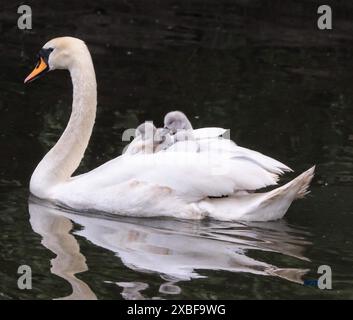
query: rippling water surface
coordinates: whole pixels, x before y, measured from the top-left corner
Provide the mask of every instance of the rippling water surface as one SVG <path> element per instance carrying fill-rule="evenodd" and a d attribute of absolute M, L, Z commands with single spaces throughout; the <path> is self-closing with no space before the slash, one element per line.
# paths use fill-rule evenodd
<path fill-rule="evenodd" d="M 0 24 L 3 40 L 0 44 L 0 149 L 0 299 L 56 299 L 60 298 L 119 299 L 215 299 L 352 298 L 353 224 L 353 39 L 353 5 L 338 7 L 336 27 L 329 35 L 315 31 L 315 1 L 299 1 L 273 10 L 261 1 L 157 1 L 150 5 L 135 1 L 102 1 L 101 5 L 87 5 L 80 2 L 62 1 L 45 10 L 42 5 L 31 32 L 20 32 L 13 23 L 16 17 L 15 5 L 1 5 Z M 182 109 L 197 127 L 215 125 L 231 129 L 231 136 L 238 144 L 263 152 L 288 164 L 298 173 L 317 163 L 317 171 L 308 198 L 293 203 L 284 220 L 267 223 L 227 223 L 208 220 L 194 222 L 169 219 L 133 219 L 63 211 L 28 196 L 28 183 L 35 166 L 58 138 L 68 119 L 71 101 L 71 85 L 67 72 L 54 72 L 24 88 L 23 80 L 33 65 L 36 52 L 50 37 L 68 34 L 85 39 L 92 52 L 98 80 L 99 100 L 97 120 L 91 142 L 79 172 L 91 169 L 118 155 L 124 146 L 121 137 L 123 131 L 145 120 L 154 120 L 158 126 L 167 110 Z M 306 284 L 318 278 L 317 269 L 322 264 L 332 266 L 333 290 L 322 290 Z M 23 264 L 31 265 L 33 274 L 33 290 L 17 289 L 17 267 Z M 43 1 L 37 1 L 33 8 L 39 8 Z"/>

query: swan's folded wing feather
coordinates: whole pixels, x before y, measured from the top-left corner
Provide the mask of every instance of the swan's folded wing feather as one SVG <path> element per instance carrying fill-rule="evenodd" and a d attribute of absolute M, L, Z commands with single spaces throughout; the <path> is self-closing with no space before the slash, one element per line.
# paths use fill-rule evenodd
<path fill-rule="evenodd" d="M 245 157 L 255 162 L 267 170 L 274 173 L 278 174 L 282 174 L 285 172 L 290 172 L 294 171 L 291 168 L 277 160 L 263 154 L 259 152 L 253 150 L 238 146 L 235 146 L 234 150 L 237 154 L 237 156 L 241 157 Z"/>
<path fill-rule="evenodd" d="M 194 153 L 199 151 L 199 145 L 197 141 L 193 140 L 187 140 L 183 141 L 178 141 L 167 148 L 164 152 L 190 152 Z"/>
<path fill-rule="evenodd" d="M 236 191 L 241 190 L 254 190 L 276 184 L 278 178 L 277 175 L 272 174 L 255 164 L 243 159 L 232 159 L 208 153 L 193 153 L 187 152 L 169 153 L 167 152 L 150 155 L 136 156 L 128 160 L 131 166 L 138 169 L 135 173 L 135 179 L 152 183 L 168 187 L 176 191 L 176 193 L 185 199 L 192 201 L 198 200 L 208 196 L 220 196 L 232 194 Z"/>
<path fill-rule="evenodd" d="M 276 174 L 282 174 L 286 172 L 292 171 L 292 169 L 280 162 L 274 159 L 259 152 L 253 150 L 238 146 L 232 141 L 228 139 L 218 138 L 212 139 L 205 139 L 198 141 L 200 148 L 200 152 L 215 152 L 224 154 L 229 152 L 234 157 L 243 158 L 249 161 L 251 161 L 262 167 L 266 170 Z"/>
<path fill-rule="evenodd" d="M 223 128 L 215 127 L 207 127 L 203 128 L 195 129 L 193 131 L 193 135 L 194 139 L 198 140 L 205 139 L 216 138 L 222 136 L 227 130 Z"/>
<path fill-rule="evenodd" d="M 208 196 L 218 196 L 229 195 L 239 190 L 254 190 L 276 184 L 278 178 L 277 175 L 270 173 L 252 162 L 245 159 L 230 158 L 210 153 L 170 152 L 160 152 L 154 154 L 132 155 L 127 155 L 121 156 L 86 174 L 73 178 L 71 183 L 73 188 L 81 188 L 91 190 L 117 185 L 131 179 L 138 181 L 145 182 L 171 188 L 175 192 L 177 196 L 188 201 L 196 201 Z"/>
<path fill-rule="evenodd" d="M 198 140 L 199 148 L 200 152 L 206 152 L 223 153 L 221 154 L 229 153 L 233 153 L 237 151 L 237 145 L 231 140 L 218 137 L 214 138 Z"/>

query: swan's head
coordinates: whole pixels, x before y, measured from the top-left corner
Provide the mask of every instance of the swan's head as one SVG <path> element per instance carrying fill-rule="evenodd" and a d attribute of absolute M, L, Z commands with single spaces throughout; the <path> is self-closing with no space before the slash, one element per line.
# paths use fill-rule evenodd
<path fill-rule="evenodd" d="M 165 116 L 164 121 L 164 127 L 168 129 L 174 134 L 178 131 L 181 130 L 188 130 L 192 129 L 192 126 L 185 114 L 179 111 L 172 111 L 174 112 L 170 112 Z"/>
<path fill-rule="evenodd" d="M 79 62 L 81 58 L 87 55 L 88 50 L 85 44 L 82 40 L 76 38 L 70 37 L 58 37 L 60 38 L 55 38 L 47 42 L 42 48 L 37 55 L 38 60 L 36 66 L 32 72 L 28 75 L 24 82 L 27 83 L 35 80 L 49 71 L 57 69 L 68 69 L 70 70 L 75 63 Z"/>

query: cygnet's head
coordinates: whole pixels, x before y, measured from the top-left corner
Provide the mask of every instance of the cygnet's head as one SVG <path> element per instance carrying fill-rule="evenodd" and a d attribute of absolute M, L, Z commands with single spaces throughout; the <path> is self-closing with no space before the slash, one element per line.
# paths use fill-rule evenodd
<path fill-rule="evenodd" d="M 156 131 L 156 128 L 151 121 L 146 121 L 138 126 L 136 130 L 136 137 L 140 137 L 144 140 L 149 139 L 153 139 L 155 135 Z"/>
<path fill-rule="evenodd" d="M 38 60 L 35 68 L 24 81 L 26 83 L 31 82 L 37 79 L 49 71 L 57 69 L 66 69 L 70 70 L 76 64 L 83 62 L 87 64 L 92 63 L 90 55 L 87 47 L 83 41 L 79 39 L 71 37 L 58 37 L 60 38 L 55 38 L 47 42 L 42 48 L 37 55 Z"/>
<path fill-rule="evenodd" d="M 158 128 L 155 133 L 154 139 L 155 151 L 156 152 L 160 152 L 158 151 L 164 150 L 168 148 L 172 145 L 173 145 L 174 141 L 173 137 L 170 135 L 170 131 L 168 129 L 164 128 Z"/>
<path fill-rule="evenodd" d="M 185 114 L 179 111 L 172 111 L 174 112 L 170 112 L 165 116 L 164 121 L 164 127 L 168 129 L 174 134 L 178 131 L 181 130 L 188 130 L 192 129 L 192 126 Z"/>
<path fill-rule="evenodd" d="M 154 137 L 154 141 L 157 143 L 162 143 L 166 141 L 166 140 L 171 138 L 171 136 L 169 130 L 165 128 L 158 128 L 155 133 Z"/>

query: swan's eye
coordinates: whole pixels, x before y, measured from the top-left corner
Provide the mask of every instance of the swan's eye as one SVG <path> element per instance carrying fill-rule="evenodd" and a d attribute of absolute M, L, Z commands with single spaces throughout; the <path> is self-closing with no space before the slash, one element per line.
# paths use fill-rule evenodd
<path fill-rule="evenodd" d="M 42 50 L 48 54 L 48 55 L 55 50 L 53 49 L 55 48 L 50 47 L 48 48 L 42 48 Z"/>
<path fill-rule="evenodd" d="M 42 57 L 47 63 L 49 58 L 50 53 L 55 49 L 53 48 L 42 48 L 39 52 L 39 57 Z"/>

